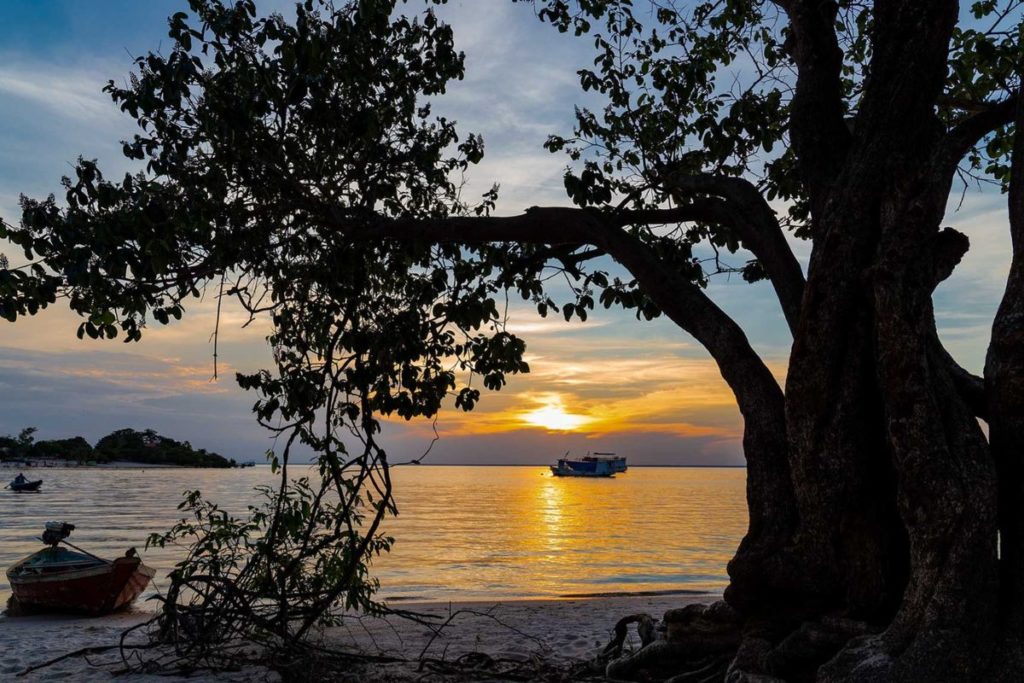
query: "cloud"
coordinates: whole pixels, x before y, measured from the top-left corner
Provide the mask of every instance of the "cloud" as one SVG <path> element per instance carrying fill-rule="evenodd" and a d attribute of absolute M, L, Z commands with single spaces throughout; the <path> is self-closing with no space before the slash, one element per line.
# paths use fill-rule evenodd
<path fill-rule="evenodd" d="M 452 2 L 438 11 L 453 26 L 457 48 L 466 52 L 466 78 L 450 85 L 445 96 L 437 99 L 435 110 L 459 122 L 461 132 L 482 134 L 487 149 L 483 162 L 471 170 L 466 197 L 478 196 L 496 182 L 502 187 L 497 210 L 498 215 L 520 212 L 531 205 L 569 205 L 562 179 L 569 158 L 562 154 L 551 154 L 542 148 L 549 134 L 571 134 L 575 104 L 597 103 L 597 96 L 581 94 L 576 71 L 591 64 L 593 49 L 591 42 L 561 35 L 540 22 L 529 7 L 519 3 L 477 2 Z"/>
<path fill-rule="evenodd" d="M 109 58 L 95 59 L 83 55 L 77 63 L 48 61 L 40 56 L 36 58 L 0 53 L 0 119 L 3 123 L 3 132 L 0 136 L 0 217 L 15 224 L 20 216 L 16 198 L 21 194 L 41 198 L 51 193 L 62 193 L 58 178 L 71 174 L 74 162 L 79 156 L 99 160 L 101 168 L 108 177 L 116 177 L 137 168 L 137 162 L 130 162 L 122 156 L 120 140 L 131 136 L 135 124 L 100 90 L 111 76 L 126 73 L 127 67 L 123 63 Z M 13 251 L 0 245 L 0 251 Z"/>
<path fill-rule="evenodd" d="M 83 119 L 109 125 L 118 118 L 119 112 L 110 99 L 102 90 L 108 79 L 101 76 L 102 67 L 86 69 L 62 66 L 34 64 L 9 64 L 0 64 L 0 94 L 23 102 L 21 104 L 43 109 L 62 118 L 79 121 Z"/>
<path fill-rule="evenodd" d="M 172 360 L 138 354 L 107 352 L 93 350 L 80 353 L 33 351 L 0 347 L 0 395 L 7 397 L 0 412 L 0 433 L 14 433 L 26 426 L 40 427 L 40 438 L 59 438 L 81 435 L 94 442 L 107 433 L 122 427 L 153 428 L 168 435 L 237 459 L 254 459 L 269 446 L 268 433 L 258 426 L 250 411 L 254 399 L 230 383 L 210 384 L 208 369 L 179 364 Z"/>

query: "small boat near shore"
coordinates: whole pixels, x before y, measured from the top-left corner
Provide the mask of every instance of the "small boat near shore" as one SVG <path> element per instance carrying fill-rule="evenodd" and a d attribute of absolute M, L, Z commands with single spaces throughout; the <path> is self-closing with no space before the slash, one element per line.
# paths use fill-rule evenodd
<path fill-rule="evenodd" d="M 126 607 L 143 591 L 155 574 L 154 570 L 143 564 L 133 549 L 128 550 L 124 556 L 111 561 L 96 556 L 72 545 L 65 540 L 75 527 L 64 522 L 47 522 L 42 541 L 49 546 L 17 562 L 6 570 L 6 576 L 13 592 L 16 609 L 70 612 L 98 615 L 110 613 Z M 59 547 L 62 542 L 72 548 Z"/>
<path fill-rule="evenodd" d="M 42 480 L 30 481 L 25 478 L 24 475 L 19 473 L 17 477 L 8 484 L 6 487 L 15 492 L 31 492 L 38 491 L 42 483 Z"/>

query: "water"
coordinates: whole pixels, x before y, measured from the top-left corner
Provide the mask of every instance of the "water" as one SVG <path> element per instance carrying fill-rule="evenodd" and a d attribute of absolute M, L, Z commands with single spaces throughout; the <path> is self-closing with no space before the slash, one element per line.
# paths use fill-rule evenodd
<path fill-rule="evenodd" d="M 393 551 L 374 562 L 374 573 L 381 581 L 381 597 L 426 600 L 507 599 L 641 591 L 688 590 L 719 590 L 726 584 L 725 567 L 747 527 L 743 469 L 691 468 L 633 468 L 613 479 L 554 478 L 541 467 L 488 467 L 432 466 L 395 468 L 393 476 L 400 516 L 387 520 L 383 531 L 397 538 Z M 4 568 L 40 547 L 37 539 L 46 520 L 64 520 L 78 525 L 70 541 L 99 555 L 113 558 L 134 545 L 141 551 L 150 532 L 167 530 L 181 515 L 176 507 L 185 488 L 196 488 L 230 512 L 243 515 L 247 504 L 257 501 L 252 487 L 275 481 L 267 466 L 238 470 L 154 469 L 37 469 L 25 474 L 45 480 L 41 494 L 18 494 L 0 490 L 0 567 Z M 166 587 L 166 573 L 180 556 L 180 549 L 145 550 L 143 560 L 158 571 L 156 588 Z M 10 588 L 0 573 L 0 598 L 6 600 Z M 3 468 L 0 478 L 12 479 L 16 471 Z"/>

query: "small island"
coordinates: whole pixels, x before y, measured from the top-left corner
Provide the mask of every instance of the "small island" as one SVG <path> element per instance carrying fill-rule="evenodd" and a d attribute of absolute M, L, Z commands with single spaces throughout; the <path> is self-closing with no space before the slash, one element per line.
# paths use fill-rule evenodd
<path fill-rule="evenodd" d="M 170 466 L 212 468 L 227 468 L 239 466 L 236 461 L 201 448 L 196 450 L 188 441 L 180 442 L 162 435 L 151 429 L 140 431 L 128 428 L 117 430 L 103 437 L 93 446 L 82 436 L 50 440 L 35 440 L 36 427 L 27 427 L 16 436 L 0 436 L 0 462 L 49 463 L 55 462 L 79 465 L 96 465 L 120 462 L 156 466 Z"/>

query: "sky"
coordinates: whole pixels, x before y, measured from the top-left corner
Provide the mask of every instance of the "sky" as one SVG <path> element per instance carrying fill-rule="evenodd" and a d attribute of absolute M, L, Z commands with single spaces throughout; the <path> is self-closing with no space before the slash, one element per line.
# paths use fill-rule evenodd
<path fill-rule="evenodd" d="M 531 374 L 513 377 L 501 392 L 486 394 L 475 412 L 442 411 L 436 422 L 388 423 L 385 446 L 395 461 L 419 456 L 439 434 L 426 462 L 438 464 L 535 464 L 551 462 L 565 452 L 616 451 L 637 465 L 742 465 L 741 416 L 708 353 L 669 321 L 637 322 L 629 312 L 596 310 L 585 323 L 539 318 L 531 306 L 511 301 L 510 329 L 526 339 Z M 0 321 L 0 436 L 34 425 L 43 439 L 81 435 L 93 442 L 116 428 L 151 429 L 239 460 L 259 460 L 272 443 L 250 413 L 255 397 L 234 386 L 233 374 L 270 365 L 264 329 L 243 328 L 241 311 L 227 309 L 221 318 L 219 380 L 213 381 L 212 343 L 215 302 L 209 299 L 189 305 L 183 322 L 150 329 L 139 344 L 76 339 L 77 317 L 59 305 L 15 324 Z M 79 156 L 96 159 L 111 178 L 133 168 L 121 157 L 119 141 L 131 135 L 135 125 L 100 92 L 106 81 L 126 79 L 133 57 L 168 44 L 166 16 L 187 8 L 186 0 L 47 0 L 0 0 L 0 23 L 5 29 L 0 48 L 0 218 L 17 223 L 19 194 L 40 198 L 60 190 L 59 180 Z M 595 103 L 580 92 L 574 72 L 592 61 L 590 42 L 559 34 L 539 22 L 528 6 L 501 0 L 452 0 L 440 12 L 454 27 L 457 46 L 466 53 L 467 78 L 452 85 L 435 109 L 459 122 L 461 131 L 482 133 L 488 150 L 483 162 L 472 170 L 468 196 L 500 183 L 499 215 L 513 214 L 534 205 L 568 205 L 561 179 L 568 160 L 541 148 L 547 135 L 571 133 L 574 104 Z M 1005 283 L 1010 249 L 1003 196 L 971 187 L 952 199 L 946 223 L 968 234 L 973 248 L 951 278 L 935 293 L 940 335 L 960 363 L 976 373 L 982 368 L 991 322 Z M 769 285 L 719 277 L 709 287 L 708 294 L 743 326 L 754 347 L 782 382 L 791 338 Z M 256 0 L 260 11 L 288 11 L 291 2 Z M 810 245 L 797 241 L 792 246 L 805 268 Z M 747 255 L 730 256 L 731 263 L 744 264 Z M 0 252 L 13 252 L 0 241 Z"/>

